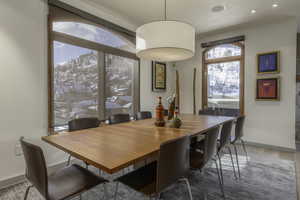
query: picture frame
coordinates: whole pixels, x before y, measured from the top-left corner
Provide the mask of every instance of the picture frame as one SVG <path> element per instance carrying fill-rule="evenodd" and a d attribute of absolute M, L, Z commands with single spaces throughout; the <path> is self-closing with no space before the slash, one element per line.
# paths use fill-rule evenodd
<path fill-rule="evenodd" d="M 269 52 L 265 53 L 257 54 L 257 73 L 260 74 L 273 74 L 280 73 L 280 51 L 275 51 L 273 52 Z"/>
<path fill-rule="evenodd" d="M 259 101 L 280 101 L 280 77 L 266 77 L 264 78 L 257 78 L 256 81 L 256 100 Z"/>
<path fill-rule="evenodd" d="M 166 82 L 167 73 L 166 68 L 166 63 L 159 62 L 153 61 L 152 64 L 152 91 L 157 92 L 167 91 L 166 90 L 167 87 Z"/>

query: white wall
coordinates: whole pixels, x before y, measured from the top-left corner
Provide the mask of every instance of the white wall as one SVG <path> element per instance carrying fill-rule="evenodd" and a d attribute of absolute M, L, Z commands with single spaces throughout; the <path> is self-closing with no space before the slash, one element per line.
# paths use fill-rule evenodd
<path fill-rule="evenodd" d="M 296 70 L 296 42 L 297 24 L 295 19 L 291 19 L 262 25 L 254 25 L 225 32 L 216 34 L 210 34 L 197 40 L 197 48 L 195 57 L 187 61 L 177 63 L 177 67 L 180 72 L 182 86 L 181 91 L 181 104 L 182 112 L 192 113 L 192 72 L 193 68 L 197 68 L 198 72 L 197 97 L 197 109 L 201 108 L 201 86 L 202 54 L 201 43 L 221 39 L 242 35 L 246 35 L 245 48 L 245 112 L 246 116 L 245 133 L 245 138 L 247 141 L 295 149 L 295 98 L 296 84 L 295 80 Z M 255 81 L 257 76 L 256 71 L 256 53 L 275 51 L 273 50 L 280 50 L 281 52 L 281 100 L 280 102 L 261 102 L 255 101 Z"/>
<path fill-rule="evenodd" d="M 15 146 L 22 135 L 40 145 L 44 149 L 46 159 L 48 164 L 52 165 L 66 160 L 66 154 L 41 141 L 41 137 L 47 135 L 47 47 L 47 15 L 48 9 L 45 1 L 39 0 L 28 0 L 24 1 L 16 0 L 1 0 L 0 5 L 0 58 L 1 62 L 0 67 L 1 71 L 0 76 L 0 157 L 0 182 L 9 178 L 18 176 L 25 173 L 25 169 L 23 157 L 15 157 Z M 111 20 L 129 28 L 134 29 L 135 25 L 131 24 L 127 21 L 117 17 L 110 11 L 105 12 L 102 8 L 96 13 L 101 17 Z M 68 1 L 77 4 L 73 6 L 81 7 L 81 9 L 92 10 L 95 15 L 97 9 L 87 5 L 84 7 L 79 1 Z"/>
<path fill-rule="evenodd" d="M 38 142 L 41 136 L 46 135 L 47 125 L 47 49 L 46 18 L 47 8 L 43 2 L 38 0 L 23 1 L 15 0 L 10 1 L 1 1 L 0 6 L 0 58 L 1 62 L 0 85 L 0 97 L 1 101 L 0 106 L 0 154 L 1 162 L 0 179 L 4 179 L 13 176 L 18 175 L 24 172 L 24 162 L 22 157 L 16 157 L 14 151 L 15 145 L 20 136 L 24 136 Z M 48 162 L 53 163 L 62 160 L 63 154 L 51 148 L 45 148 L 47 154 Z"/>

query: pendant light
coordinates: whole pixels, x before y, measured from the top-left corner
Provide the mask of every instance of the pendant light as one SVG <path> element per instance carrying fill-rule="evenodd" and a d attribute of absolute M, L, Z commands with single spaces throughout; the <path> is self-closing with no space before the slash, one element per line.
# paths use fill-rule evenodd
<path fill-rule="evenodd" d="M 166 0 L 165 0 L 164 19 L 163 21 L 157 21 L 148 23 L 141 26 L 137 29 L 136 34 L 136 48 L 138 57 L 144 59 L 165 62 L 178 61 L 187 59 L 193 57 L 195 52 L 195 28 L 191 25 L 183 22 L 177 21 L 167 20 L 167 9 Z"/>

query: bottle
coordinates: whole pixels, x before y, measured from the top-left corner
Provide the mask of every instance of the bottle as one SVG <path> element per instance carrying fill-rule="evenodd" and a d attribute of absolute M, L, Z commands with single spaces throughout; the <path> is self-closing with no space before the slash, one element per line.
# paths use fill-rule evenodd
<path fill-rule="evenodd" d="M 164 108 L 161 102 L 162 97 L 161 99 L 161 97 L 157 97 L 159 98 L 159 102 L 157 107 L 156 108 L 156 119 L 155 124 L 156 126 L 161 127 L 165 126 L 164 113 Z"/>

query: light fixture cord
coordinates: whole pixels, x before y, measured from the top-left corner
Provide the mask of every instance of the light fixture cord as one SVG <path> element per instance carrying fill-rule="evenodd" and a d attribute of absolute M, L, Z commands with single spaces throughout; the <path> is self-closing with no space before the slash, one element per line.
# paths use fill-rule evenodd
<path fill-rule="evenodd" d="M 166 22 L 167 20 L 167 4 L 166 0 L 165 1 L 165 6 L 164 15 L 165 13 L 164 18 Z"/>

